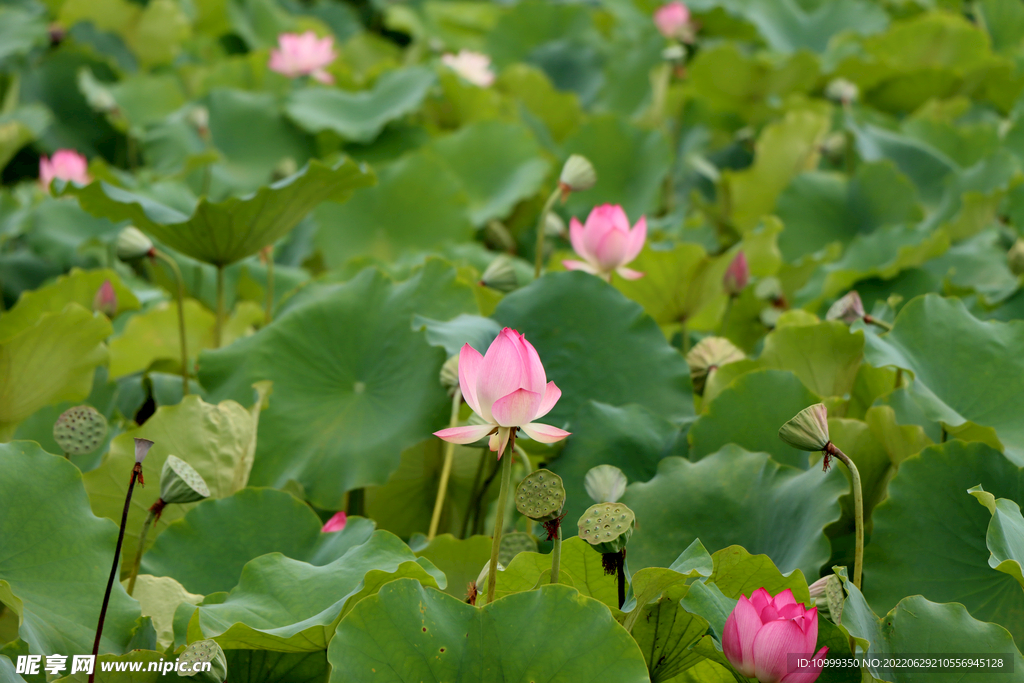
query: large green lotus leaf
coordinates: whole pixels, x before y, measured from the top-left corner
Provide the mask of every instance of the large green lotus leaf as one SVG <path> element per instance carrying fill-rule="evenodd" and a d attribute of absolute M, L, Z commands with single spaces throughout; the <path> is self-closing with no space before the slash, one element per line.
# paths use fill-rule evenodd
<path fill-rule="evenodd" d="M 202 601 L 203 595 L 188 592 L 180 583 L 167 576 L 153 576 L 146 573 L 139 573 L 132 595 L 139 602 L 143 616 L 152 618 L 157 638 L 157 646 L 162 650 L 174 644 L 173 620 L 175 611 L 182 602 L 195 605 Z M 127 586 L 127 579 L 121 582 Z"/>
<path fill-rule="evenodd" d="M 559 582 L 573 586 L 583 595 L 593 598 L 613 609 L 618 607 L 617 582 L 615 576 L 606 574 L 602 565 L 602 556 L 588 542 L 576 537 L 563 540 Z M 540 584 L 549 584 L 551 576 L 551 555 L 525 551 L 517 554 L 503 572 L 499 572 L 495 590 L 496 600 L 512 594 L 532 590 Z M 482 596 L 486 595 L 486 586 L 477 586 Z M 575 525 L 575 521 L 562 524 L 567 528 Z"/>
<path fill-rule="evenodd" d="M 39 137 L 52 121 L 52 116 L 46 108 L 37 104 L 19 106 L 12 111 L 0 114 L 0 171 L 4 168 L 19 150 L 29 142 Z M 0 44 L 11 44 L 0 37 Z M 7 8 L 0 8 L 1 17 Z"/>
<path fill-rule="evenodd" d="M 0 682 L 5 683 L 26 683 L 24 678 L 20 674 L 16 673 L 16 667 L 9 657 L 5 655 L 0 655 Z"/>
<path fill-rule="evenodd" d="M 505 297 L 492 315 L 500 324 L 519 330 L 536 347 L 549 379 L 562 389 L 562 397 L 545 419 L 551 424 L 559 425 L 569 420 L 586 401 L 593 400 L 613 405 L 637 403 L 670 420 L 679 420 L 694 415 L 688 368 L 678 351 L 669 345 L 653 320 L 644 314 L 640 306 L 628 300 L 601 279 L 582 272 L 551 273 Z"/>
<path fill-rule="evenodd" d="M 299 172 L 243 197 L 234 197 L 218 202 L 202 198 L 190 215 L 156 201 L 101 182 L 94 182 L 87 186 L 65 185 L 61 193 L 75 195 L 85 210 L 113 221 L 128 220 L 166 245 L 201 261 L 220 266 L 225 266 L 252 255 L 285 235 L 312 209 L 325 200 L 344 201 L 357 189 L 372 184 L 375 176 L 365 167 L 346 159 L 332 167 L 314 160 Z"/>
<path fill-rule="evenodd" d="M 418 560 L 406 544 L 389 532 L 377 531 L 364 543 L 354 547 L 337 560 L 323 566 L 316 566 L 275 553 L 258 557 L 245 565 L 239 583 L 229 594 L 210 596 L 194 611 L 188 626 L 188 642 L 212 637 L 224 648 L 263 649 L 284 652 L 306 652 L 326 649 L 339 621 L 356 603 L 375 593 L 383 585 L 398 578 L 409 578 L 435 588 L 445 579 L 427 560 Z"/>
<path fill-rule="evenodd" d="M 630 124 L 623 118 L 608 114 L 592 117 L 563 143 L 564 154 L 579 154 L 588 158 L 594 165 L 597 175 L 597 182 L 591 190 L 571 194 L 565 205 L 567 213 L 578 217 L 582 221 L 593 206 L 604 203 L 621 204 L 633 224 L 645 213 L 654 211 L 662 181 L 670 167 L 669 145 L 662 132 L 654 130 L 646 131 Z"/>
<path fill-rule="evenodd" d="M 329 676 L 329 667 L 325 651 L 301 653 L 283 653 L 264 650 L 234 649 L 225 651 L 232 683 L 299 683 L 327 683 Z"/>
<path fill-rule="evenodd" d="M 973 236 L 991 225 L 1001 214 L 1001 206 L 1009 190 L 1013 187 L 1021 184 L 1020 163 L 1016 157 L 1006 150 L 999 151 L 957 174 L 949 184 L 941 203 L 922 225 L 929 228 L 940 226 L 953 242 L 960 241 Z"/>
<path fill-rule="evenodd" d="M 41 5 L 22 3 L 20 7 L 12 3 L 0 8 L 0 56 L 0 60 L 5 60 L 13 55 L 26 54 L 34 48 L 48 44 L 49 40 L 46 12 Z"/>
<path fill-rule="evenodd" d="M 529 112 L 543 123 L 554 142 L 560 142 L 573 133 L 583 121 L 583 113 L 578 99 L 574 93 L 556 90 L 543 72 L 536 68 L 522 63 L 515 63 L 502 70 L 496 82 L 496 87 L 519 101 Z"/>
<path fill-rule="evenodd" d="M 72 301 L 60 311 L 43 313 L 30 326 L 9 332 L 7 338 L 0 338 L 0 440 L 8 440 L 20 422 L 45 406 L 63 401 L 80 401 L 90 394 L 96 366 L 107 361 L 107 350 L 102 341 L 113 332 L 109 320 L 101 314 L 94 314 Z"/>
<path fill-rule="evenodd" d="M 46 453 L 34 442 L 0 443 L 0 508 L 0 535 L 4 540 L 0 550 L 0 600 L 18 616 L 18 635 L 34 654 L 83 654 L 91 651 L 99 609 L 112 561 L 118 531 L 114 523 L 92 515 L 79 470 L 64 458 Z M 124 653 L 140 613 L 138 603 L 131 599 L 119 584 L 112 590 L 100 651 Z"/>
<path fill-rule="evenodd" d="M 990 566 L 1013 577 L 1024 587 L 1024 573 L 1021 568 L 1024 563 L 1024 518 L 1021 514 L 1020 507 L 1016 502 L 1005 498 L 996 499 L 993 495 L 987 492 L 980 485 L 969 489 L 969 493 L 988 509 L 992 516 L 986 536 L 986 542 L 991 554 L 988 561 Z"/>
<path fill-rule="evenodd" d="M 766 453 L 750 453 L 735 445 L 727 445 L 717 452 L 695 463 L 676 457 L 665 458 L 660 464 L 658 473 L 650 482 L 630 484 L 622 501 L 635 512 L 638 524 L 629 544 L 629 559 L 632 570 L 653 566 L 668 566 L 678 552 L 699 537 L 707 549 L 717 550 L 736 543 L 754 552 L 767 554 L 784 572 L 799 569 L 806 575 L 815 575 L 830 555 L 829 542 L 822 530 L 840 517 L 839 497 L 846 489 L 846 482 L 839 473 L 824 474 L 817 470 L 804 471 L 774 462 Z"/>
<path fill-rule="evenodd" d="M 778 197 L 774 210 L 786 227 L 778 239 L 779 248 L 787 262 L 794 262 L 806 255 L 816 253 L 834 243 L 848 244 L 857 234 L 868 233 L 881 226 L 915 222 L 922 217 L 916 198 L 916 187 L 888 160 L 859 164 L 851 177 L 832 172 L 810 171 L 797 176 Z"/>
<path fill-rule="evenodd" d="M 447 580 L 446 593 L 460 599 L 466 597 L 469 584 L 476 581 L 483 567 L 489 562 L 492 540 L 489 536 L 475 535 L 465 539 L 460 539 L 450 534 L 443 534 L 436 537 L 423 549 L 416 551 L 416 556 L 426 558 L 445 574 Z"/>
<path fill-rule="evenodd" d="M 888 16 L 882 8 L 864 0 L 838 0 L 807 5 L 794 0 L 761 0 L 753 2 L 741 2 L 734 0 L 720 3 L 728 11 L 754 24 L 765 41 L 775 51 L 785 53 L 807 50 L 824 54 L 832 37 L 841 32 L 851 31 L 861 35 L 870 35 L 884 31 L 888 24 Z M 693 9 L 708 9 L 710 4 L 699 2 L 693 5 Z"/>
<path fill-rule="evenodd" d="M 888 486 L 888 498 L 876 507 L 873 517 L 874 529 L 865 553 L 865 593 L 875 610 L 882 611 L 889 609 L 908 593 L 918 593 L 931 600 L 962 603 L 977 618 L 1003 625 L 1019 639 L 1024 637 L 1024 590 L 1013 577 L 989 566 L 990 553 L 985 540 L 992 515 L 965 491 L 970 485 L 979 484 L 994 496 L 1015 501 L 1024 501 L 1024 473 L 1001 453 L 983 444 L 953 440 L 926 449 L 904 461 Z"/>
<path fill-rule="evenodd" d="M 1016 409 L 1024 398 L 1024 383 L 1006 380 L 1024 374 L 1024 356 L 1008 350 L 1020 348 L 1024 340 L 1024 323 L 1017 321 L 1006 323 L 981 321 L 972 316 L 960 300 L 927 295 L 913 300 L 901 309 L 891 333 L 878 337 L 869 335 L 865 350 L 866 359 L 874 366 L 892 365 L 913 372 L 914 380 L 908 390 L 924 411 L 927 418 L 956 428 L 969 421 L 995 430 L 1009 458 L 1024 466 L 1024 425 Z"/>
<path fill-rule="evenodd" d="M 690 459 L 698 460 L 718 451 L 724 445 L 733 443 L 754 451 L 768 452 L 779 462 L 803 469 L 808 468 L 808 453 L 793 448 L 778 438 L 778 429 L 801 410 L 812 404 L 820 402 L 820 398 L 810 392 L 792 372 L 764 368 L 740 376 L 714 398 L 690 429 L 688 437 L 690 444 Z"/>
<path fill-rule="evenodd" d="M 233 589 L 245 564 L 256 557 L 274 552 L 318 566 L 334 561 L 354 546 L 365 542 L 374 530 L 374 522 L 360 517 L 349 517 L 345 529 L 339 532 L 321 533 L 322 523 L 312 509 L 287 492 L 262 488 L 245 488 L 226 498 L 204 500 L 162 532 L 143 557 L 141 568 L 143 573 L 174 578 L 189 591 L 203 595 Z"/>
<path fill-rule="evenodd" d="M 548 467 L 561 477 L 566 491 L 565 511 L 567 520 L 575 522 L 594 501 L 590 499 L 583 484 L 585 476 L 591 468 L 605 464 L 614 465 L 623 471 L 629 481 L 647 481 L 656 474 L 659 461 L 669 455 L 684 455 L 687 447 L 686 440 L 679 427 L 639 405 L 612 406 L 594 401 L 587 401 L 572 419 L 573 435 L 559 456 Z M 563 536 L 575 535 L 577 530 L 574 524 L 563 524 Z"/>
<path fill-rule="evenodd" d="M 331 683 L 410 683 L 429 680 L 470 680 L 482 683 L 570 683 L 595 680 L 636 683 L 649 681 L 644 660 L 633 639 L 616 623 L 606 606 L 565 586 L 544 586 L 540 590 L 514 594 L 480 609 L 406 579 L 386 584 L 377 594 L 360 602 L 341 622 L 327 652 L 333 669 Z"/>
<path fill-rule="evenodd" d="M 808 389 L 822 397 L 845 396 L 852 391 L 863 353 L 865 335 L 860 331 L 852 332 L 847 325 L 837 321 L 827 321 L 812 325 L 790 325 L 777 328 L 765 338 L 763 350 L 758 360 L 766 367 L 789 370 L 796 374 Z"/>
<path fill-rule="evenodd" d="M 987 308 L 997 306 L 1020 289 L 1019 278 L 1011 272 L 1008 266 L 1006 251 L 1002 244 L 1000 230 L 993 229 L 982 232 L 969 239 L 954 245 L 944 254 L 924 264 L 922 268 L 943 282 L 944 293 L 963 295 L 977 294 L 981 305 Z"/>
<path fill-rule="evenodd" d="M 286 106 L 287 115 L 299 126 L 312 133 L 331 130 L 347 140 L 362 143 L 372 142 L 388 123 L 417 109 L 436 80 L 434 72 L 425 66 L 413 66 L 384 72 L 370 90 L 352 92 L 331 88 L 305 88 L 297 90 L 291 95 Z"/>
<path fill-rule="evenodd" d="M 319 228 L 314 241 L 329 266 L 339 266 L 351 258 L 368 255 L 389 261 L 407 250 L 432 248 L 444 242 L 463 240 L 471 236 L 473 228 L 468 216 L 469 198 L 458 177 L 443 160 L 426 150 L 416 150 L 380 170 L 378 186 L 361 192 L 344 205 L 323 204 L 315 213 Z"/>
<path fill-rule="evenodd" d="M 250 412 L 232 400 L 210 405 L 197 395 L 190 395 L 176 405 L 162 406 L 141 426 L 127 431 L 114 439 L 100 466 L 83 475 L 94 513 L 120 521 L 127 487 L 134 462 L 134 437 L 145 438 L 155 442 L 144 463 L 144 473 L 148 473 L 149 486 L 134 488 L 122 553 L 127 562 L 132 561 L 136 553 L 139 534 L 149 509 L 160 496 L 159 474 L 168 455 L 176 455 L 194 467 L 205 480 L 214 498 L 228 496 L 245 486 L 253 456 L 260 405 L 258 400 Z M 168 525 L 184 516 L 195 504 L 167 505 L 159 520 L 152 525 L 147 542 L 151 544 Z"/>
<path fill-rule="evenodd" d="M 482 121 L 464 127 L 457 132 L 433 141 L 430 147 L 440 155 L 460 180 L 469 197 L 469 215 L 475 226 L 484 226 L 489 220 L 505 218 L 520 201 L 536 194 L 548 173 L 551 164 L 542 156 L 542 150 L 530 131 L 524 125 L 497 121 Z"/>
<path fill-rule="evenodd" d="M 1014 52 L 1024 38 L 1024 8 L 1012 0 L 982 0 L 978 6 L 979 12 L 985 29 L 990 35 L 993 49 L 998 52 Z"/>
<path fill-rule="evenodd" d="M 664 590 L 665 595 L 652 604 L 643 604 L 637 608 L 638 617 L 630 630 L 646 661 L 652 683 L 672 682 L 677 683 L 678 675 L 705 660 L 704 656 L 692 650 L 691 646 L 707 632 L 708 621 L 683 609 L 679 601 L 686 593 L 687 587 L 678 583 Z M 634 575 L 634 587 L 638 576 Z M 735 681 L 730 675 L 728 681 Z"/>
<path fill-rule="evenodd" d="M 789 588 L 798 602 L 810 603 L 808 586 L 804 573 L 798 569 L 783 573 L 767 554 L 752 554 L 743 547 L 735 545 L 718 550 L 712 556 L 713 570 L 706 583 L 714 584 L 725 597 L 736 600 L 742 595 L 749 596 L 761 586 L 774 595 Z M 818 576 L 816 570 L 811 576 Z"/>
<path fill-rule="evenodd" d="M 423 332 L 411 329 L 414 312 L 439 319 L 476 311 L 470 288 L 458 281 L 455 269 L 434 259 L 407 281 L 395 284 L 377 270 L 369 268 L 347 283 L 310 287 L 294 297 L 294 302 L 272 324 L 226 348 L 201 354 L 200 375 L 202 384 L 216 397 L 244 396 L 253 380 L 268 379 L 274 382 L 274 397 L 263 418 L 252 480 L 253 484 L 282 486 L 291 480 L 300 483 L 308 500 L 325 509 L 342 509 L 345 491 L 362 486 L 384 484 L 399 464 L 401 451 L 417 443 L 447 422 L 450 402 L 438 379 L 445 353 L 429 345 Z"/>

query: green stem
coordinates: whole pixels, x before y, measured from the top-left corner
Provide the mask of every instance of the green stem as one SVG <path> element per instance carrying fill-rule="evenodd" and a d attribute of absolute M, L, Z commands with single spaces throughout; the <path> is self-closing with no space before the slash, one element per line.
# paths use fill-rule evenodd
<path fill-rule="evenodd" d="M 523 448 L 519 444 L 515 444 L 514 448 L 516 453 L 519 457 L 519 461 L 522 465 L 524 470 L 523 474 L 523 478 L 532 473 L 532 465 L 529 456 Z M 532 535 L 534 528 L 534 522 L 531 518 L 526 518 L 526 532 Z"/>
<path fill-rule="evenodd" d="M 851 459 L 830 441 L 826 448 L 828 453 L 842 461 L 847 467 L 851 475 L 854 501 L 855 535 L 855 559 L 853 577 L 854 585 L 859 589 L 861 588 L 863 563 L 864 535 L 863 489 L 860 475 L 858 469 Z"/>
<path fill-rule="evenodd" d="M 272 321 L 273 316 L 274 296 L 274 271 L 273 246 L 267 248 L 266 260 L 267 276 L 267 292 L 265 308 L 265 324 L 269 325 Z"/>
<path fill-rule="evenodd" d="M 543 206 L 537 225 L 537 234 L 534 275 L 535 279 L 540 277 L 543 265 L 546 228 L 548 215 L 557 199 L 561 194 L 561 187 L 556 187 L 554 191 Z"/>
<path fill-rule="evenodd" d="M 453 461 L 455 444 L 451 442 L 446 442 L 444 458 L 438 489 L 432 516 L 429 527 L 427 537 L 428 542 L 433 540 L 436 534 L 445 498 Z M 454 427 L 458 426 L 459 412 L 462 396 L 460 388 L 456 388 L 453 396 L 449 427 Z"/>
<path fill-rule="evenodd" d="M 151 525 L 154 522 L 156 514 L 150 509 L 140 533 L 137 551 L 129 579 L 127 590 L 128 596 L 132 595 L 140 567 L 146 539 Z"/>
<path fill-rule="evenodd" d="M 875 318 L 869 315 L 865 315 L 864 318 L 865 323 L 872 324 L 882 328 L 886 331 L 892 331 L 892 325 L 886 321 Z"/>
<path fill-rule="evenodd" d="M 616 564 L 617 576 L 618 607 L 621 611 L 625 601 L 625 589 L 626 583 L 624 571 L 624 549 L 620 554 Z M 639 609 L 639 604 L 636 609 Z"/>
<path fill-rule="evenodd" d="M 562 536 L 561 525 L 559 524 L 555 538 L 553 541 L 551 578 L 550 583 L 555 584 L 559 583 L 561 550 L 562 544 Z"/>
<path fill-rule="evenodd" d="M 220 265 L 217 266 L 216 290 L 216 316 L 214 342 L 215 342 L 215 348 L 220 348 L 222 345 L 224 321 L 225 319 L 224 267 Z"/>
<path fill-rule="evenodd" d="M 186 330 L 184 309 L 185 289 L 183 277 L 177 262 L 162 251 L 154 250 L 154 255 L 169 265 L 175 277 L 177 285 L 177 306 L 179 330 L 179 339 L 182 370 L 183 396 L 189 396 L 189 372 Z"/>
<path fill-rule="evenodd" d="M 497 568 L 500 546 L 504 523 L 505 509 L 507 502 L 511 476 L 512 453 L 514 449 L 515 431 L 510 432 L 509 441 L 504 453 L 502 465 L 501 483 L 499 493 L 494 532 L 492 542 L 492 548 L 489 566 L 488 580 L 487 605 L 493 601 L 496 588 Z"/>
<path fill-rule="evenodd" d="M 723 336 L 731 311 L 733 301 L 735 297 L 730 295 L 727 300 L 727 304 L 721 320 L 720 321 L 718 331 L 718 336 Z"/>

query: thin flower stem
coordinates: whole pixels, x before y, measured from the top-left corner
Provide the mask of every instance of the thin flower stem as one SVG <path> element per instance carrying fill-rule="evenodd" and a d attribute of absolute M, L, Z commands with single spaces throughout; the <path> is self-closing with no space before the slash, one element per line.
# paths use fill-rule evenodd
<path fill-rule="evenodd" d="M 864 322 L 869 324 L 873 324 L 880 327 L 886 331 L 892 331 L 892 325 L 885 321 L 874 317 L 869 315 L 864 315 Z"/>
<path fill-rule="evenodd" d="M 559 524 L 555 538 L 553 540 L 551 577 L 550 584 L 559 584 L 561 550 L 562 544 L 562 534 L 561 525 Z"/>
<path fill-rule="evenodd" d="M 268 325 L 272 322 L 273 317 L 274 297 L 274 270 L 273 245 L 266 247 L 266 259 L 267 291 L 265 307 L 265 324 Z"/>
<path fill-rule="evenodd" d="M 625 587 L 626 583 L 624 571 L 624 550 L 620 552 L 616 565 L 617 571 L 618 607 L 621 610 L 625 602 Z"/>
<path fill-rule="evenodd" d="M 851 475 L 854 500 L 855 534 L 855 559 L 853 577 L 854 585 L 859 589 L 861 588 L 862 578 L 864 543 L 864 527 L 863 492 L 861 479 L 858 469 L 851 459 L 830 441 L 826 448 L 827 453 L 841 460 L 847 467 Z"/>
<path fill-rule="evenodd" d="M 215 348 L 219 348 L 222 346 L 223 332 L 225 317 L 224 267 L 220 265 L 217 266 L 216 290 L 216 316 L 214 340 Z"/>
<path fill-rule="evenodd" d="M 156 514 L 150 510 L 145 521 L 140 534 L 137 551 L 129 579 L 127 590 L 128 595 L 132 595 L 140 567 L 146 539 L 151 525 L 155 520 Z"/>
<path fill-rule="evenodd" d="M 720 321 L 718 331 L 718 336 L 724 336 L 724 332 L 732 309 L 734 297 L 730 295 L 727 300 L 726 308 Z"/>
<path fill-rule="evenodd" d="M 183 392 L 183 396 L 189 396 L 189 374 L 187 341 L 184 311 L 185 289 L 183 277 L 177 262 L 167 254 L 158 250 L 153 250 L 154 255 L 167 263 L 175 276 L 177 287 L 177 306 L 179 330 L 179 341 L 181 357 Z"/>
<path fill-rule="evenodd" d="M 523 469 L 523 478 L 531 474 L 533 470 L 529 456 L 523 448 L 519 444 L 515 444 L 515 451 L 519 458 L 518 462 L 522 463 Z M 526 532 L 532 535 L 534 528 L 534 521 L 527 517 L 526 520 Z"/>
<path fill-rule="evenodd" d="M 445 452 L 441 475 L 432 516 L 429 527 L 427 537 L 428 542 L 432 541 L 436 534 L 443 507 L 453 462 L 455 445 L 451 442 L 445 442 Z M 462 396 L 460 388 L 455 388 L 453 397 L 449 427 L 458 427 L 459 412 Z"/>
<path fill-rule="evenodd" d="M 540 214 L 537 226 L 537 235 L 535 261 L 534 277 L 539 279 L 543 267 L 544 255 L 545 238 L 547 222 L 547 218 L 555 202 L 562 193 L 560 185 L 553 192 L 544 205 Z"/>
<path fill-rule="evenodd" d="M 136 480 L 141 477 L 142 471 L 141 463 L 135 463 L 126 495 L 112 566 L 101 607 L 92 653 L 94 660 L 98 656 L 102 632 L 113 584 L 116 577 L 126 526 L 133 491 Z M 96 666 L 93 666 L 93 673 L 89 674 L 88 683 L 94 683 Z"/>
<path fill-rule="evenodd" d="M 501 479 L 493 538 L 491 556 L 489 566 L 487 600 L 486 604 L 493 602 L 496 585 L 498 559 L 504 523 L 504 519 L 511 479 L 512 455 L 514 448 L 515 433 L 514 428 L 510 434 L 509 441 L 504 453 Z"/>

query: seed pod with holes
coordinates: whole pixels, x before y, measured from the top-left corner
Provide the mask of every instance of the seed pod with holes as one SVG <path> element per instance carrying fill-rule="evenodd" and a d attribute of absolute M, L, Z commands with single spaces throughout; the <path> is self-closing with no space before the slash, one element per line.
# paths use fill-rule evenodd
<path fill-rule="evenodd" d="M 164 464 L 161 475 L 161 489 L 160 498 L 167 504 L 180 504 L 198 501 L 210 497 L 210 492 L 208 486 L 200 474 L 190 465 L 176 456 L 170 454 Z"/>
<path fill-rule="evenodd" d="M 58 445 L 69 455 L 85 454 L 93 451 L 101 445 L 106 437 L 108 426 L 106 418 L 91 406 L 77 406 L 69 409 L 60 415 L 53 427 L 53 436 Z"/>
<path fill-rule="evenodd" d="M 537 552 L 537 544 L 534 538 L 529 534 L 522 532 L 515 532 L 502 535 L 499 552 L 499 563 L 504 566 L 508 566 L 515 556 L 521 552 Z"/>
<path fill-rule="evenodd" d="M 624 549 L 635 527 L 635 515 L 628 507 L 621 503 L 602 503 L 591 506 L 580 518 L 578 522 L 579 536 L 588 542 L 601 554 L 618 553 Z"/>
<path fill-rule="evenodd" d="M 201 640 L 188 645 L 178 658 L 178 662 L 182 663 L 181 670 L 178 675 L 186 677 L 193 677 L 199 683 L 223 683 L 227 676 L 227 669 L 226 656 L 219 644 L 212 640 Z M 207 663 L 211 664 L 210 671 L 196 672 L 197 665 Z M 187 671 L 183 663 L 188 663 Z"/>
<path fill-rule="evenodd" d="M 561 479 L 557 474 L 545 469 L 538 469 L 525 477 L 516 489 L 515 498 L 517 510 L 523 515 L 536 521 L 543 522 L 553 520 L 561 514 L 566 498 L 565 490 Z"/>

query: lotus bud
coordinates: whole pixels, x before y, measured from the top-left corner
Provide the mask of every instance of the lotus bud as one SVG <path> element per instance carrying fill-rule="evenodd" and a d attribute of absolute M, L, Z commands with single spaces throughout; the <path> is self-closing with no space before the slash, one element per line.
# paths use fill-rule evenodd
<path fill-rule="evenodd" d="M 782 426 L 779 431 L 779 436 L 783 441 L 797 449 L 811 452 L 824 451 L 830 442 L 827 418 L 827 410 L 825 404 L 819 403 L 808 407 L 801 411 L 797 415 Z"/>
<path fill-rule="evenodd" d="M 850 105 L 858 99 L 859 95 L 859 88 L 855 83 L 843 78 L 838 78 L 831 81 L 826 88 L 825 94 L 828 99 L 846 106 Z"/>
<path fill-rule="evenodd" d="M 763 588 L 757 588 L 749 597 L 742 595 L 725 622 L 722 637 L 723 653 L 735 670 L 745 678 L 755 678 L 762 683 L 780 683 L 785 680 L 809 683 L 817 679 L 822 670 L 822 663 L 829 649 L 826 645 L 812 655 L 818 636 L 817 607 L 807 609 L 796 601 L 790 588 L 773 596 Z M 798 669 L 799 673 L 792 673 L 789 657 L 790 653 L 805 653 L 813 662 L 807 667 Z"/>
<path fill-rule="evenodd" d="M 136 464 L 141 464 L 151 448 L 154 444 L 154 442 L 150 440 L 136 437 L 134 438 L 135 450 L 135 460 Z"/>
<path fill-rule="evenodd" d="M 818 579 L 809 586 L 809 594 L 811 599 L 816 599 L 825 595 L 826 584 L 829 578 L 827 575 Z"/>
<path fill-rule="evenodd" d="M 621 503 L 601 503 L 591 506 L 579 519 L 578 524 L 579 536 L 593 546 L 595 550 L 603 554 L 613 554 L 620 553 L 625 547 L 635 527 L 635 515 L 628 507 Z"/>
<path fill-rule="evenodd" d="M 826 320 L 841 320 L 849 325 L 858 320 L 863 320 L 866 314 L 862 301 L 858 293 L 854 289 L 832 304 L 826 314 Z"/>
<path fill-rule="evenodd" d="M 538 469 L 526 476 L 518 486 L 515 493 L 515 502 L 517 510 L 525 516 L 536 521 L 545 522 L 556 519 L 560 515 L 565 502 L 566 494 L 561 478 L 557 474 L 545 469 Z"/>
<path fill-rule="evenodd" d="M 170 454 L 164 464 L 161 475 L 161 486 L 160 499 L 166 504 L 181 504 L 199 501 L 209 497 L 210 491 L 202 476 L 190 465 L 183 460 Z"/>
<path fill-rule="evenodd" d="M 104 281 L 94 297 L 93 304 L 93 310 L 100 312 L 111 318 L 117 313 L 118 303 L 115 291 L 109 279 Z"/>
<path fill-rule="evenodd" d="M 695 391 L 702 395 L 708 378 L 712 372 L 723 365 L 745 359 L 746 355 L 726 338 L 722 337 L 705 337 L 694 346 L 686 356 L 686 361 L 689 366 L 691 379 Z"/>
<path fill-rule="evenodd" d="M 749 267 L 744 253 L 741 249 L 736 255 L 728 267 L 723 277 L 723 285 L 726 293 L 732 297 L 738 296 L 747 285 L 749 280 Z"/>
<path fill-rule="evenodd" d="M 209 110 L 203 106 L 197 106 L 190 110 L 187 116 L 188 121 L 195 127 L 201 136 L 205 138 L 209 135 Z"/>
<path fill-rule="evenodd" d="M 224 650 L 213 640 L 201 640 L 188 645 L 178 658 L 178 662 L 181 663 L 181 670 L 177 672 L 179 676 L 188 677 L 195 677 L 196 683 L 223 683 L 227 677 L 227 664 Z M 196 672 L 196 664 L 208 662 L 212 665 L 210 671 Z M 188 663 L 187 668 L 184 663 Z"/>
<path fill-rule="evenodd" d="M 499 551 L 499 564 L 503 566 L 508 566 L 516 555 L 522 552 L 537 552 L 537 544 L 535 539 L 529 534 L 522 532 L 515 532 L 504 534 L 501 539 Z"/>
<path fill-rule="evenodd" d="M 458 373 L 459 357 L 456 355 L 449 358 L 443 365 L 440 374 L 440 380 L 442 385 L 445 389 L 449 396 L 453 396 L 455 392 L 460 386 Z"/>
<path fill-rule="evenodd" d="M 505 293 L 513 291 L 518 287 L 518 282 L 511 259 L 504 255 L 502 255 L 493 260 L 485 270 L 481 277 L 480 284 Z"/>
<path fill-rule="evenodd" d="M 549 212 L 546 217 L 545 224 L 545 234 L 547 237 L 568 239 L 568 229 L 564 220 L 556 212 Z"/>
<path fill-rule="evenodd" d="M 559 186 L 562 191 L 563 200 L 572 192 L 582 192 L 590 189 L 596 184 L 597 178 L 596 172 L 590 160 L 581 155 L 573 154 L 568 158 L 563 167 L 559 180 Z"/>
<path fill-rule="evenodd" d="M 500 251 L 512 251 L 516 246 L 515 240 L 506 227 L 500 221 L 489 221 L 483 230 L 485 241 Z"/>
<path fill-rule="evenodd" d="M 616 503 L 624 493 L 627 485 L 627 478 L 620 468 L 610 465 L 599 465 L 589 470 L 584 479 L 584 487 L 591 499 L 598 503 Z"/>
<path fill-rule="evenodd" d="M 118 258 L 124 261 L 129 261 L 141 258 L 145 256 L 153 256 L 155 253 L 155 248 L 152 241 L 143 233 L 134 226 L 128 226 L 121 231 L 117 239 L 116 246 L 116 254 Z"/>
<path fill-rule="evenodd" d="M 78 406 L 69 409 L 62 413 L 56 421 L 53 428 L 53 435 L 54 439 L 66 455 L 76 455 L 92 452 L 102 444 L 106 437 L 108 429 L 108 424 L 106 418 L 91 406 Z"/>
<path fill-rule="evenodd" d="M 1007 257 L 1009 268 L 1013 274 L 1019 276 L 1024 274 L 1024 239 L 1018 239 L 1014 245 L 1009 249 Z"/>
<path fill-rule="evenodd" d="M 324 525 L 321 530 L 322 533 L 328 533 L 342 531 L 345 527 L 347 523 L 347 515 L 345 511 L 339 511 L 328 520 Z"/>

